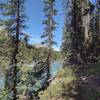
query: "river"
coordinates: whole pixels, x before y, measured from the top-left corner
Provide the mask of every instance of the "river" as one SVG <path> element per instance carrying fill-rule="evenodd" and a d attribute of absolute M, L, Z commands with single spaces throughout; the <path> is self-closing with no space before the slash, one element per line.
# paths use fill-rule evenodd
<path fill-rule="evenodd" d="M 4 88 L 5 80 L 4 73 L 0 73 L 0 89 L 3 89 Z"/>
<path fill-rule="evenodd" d="M 57 72 L 62 66 L 62 61 L 61 60 L 57 60 L 57 61 L 52 62 L 51 67 L 51 76 L 55 76 L 55 75 Z"/>
<path fill-rule="evenodd" d="M 60 60 L 52 62 L 51 67 L 51 75 L 52 77 L 55 76 L 55 75 L 59 69 L 60 67 L 61 69 L 62 64 Z M 0 89 L 3 89 L 4 88 L 5 78 L 4 74 L 2 72 L 0 75 Z"/>

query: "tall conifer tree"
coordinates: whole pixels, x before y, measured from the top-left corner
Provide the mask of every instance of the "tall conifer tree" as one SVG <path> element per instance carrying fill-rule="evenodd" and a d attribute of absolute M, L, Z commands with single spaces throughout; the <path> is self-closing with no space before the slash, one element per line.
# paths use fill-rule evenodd
<path fill-rule="evenodd" d="M 52 48 L 55 43 L 54 38 L 54 34 L 53 33 L 56 28 L 56 24 L 57 24 L 55 20 L 54 21 L 54 16 L 57 15 L 57 10 L 55 8 L 55 2 L 57 1 L 53 0 L 44 0 L 44 11 L 46 19 L 43 21 L 44 26 L 45 24 L 44 31 L 44 32 L 42 36 L 40 37 L 45 39 L 44 40 L 42 43 L 43 44 L 47 46 L 48 48 L 47 64 L 48 69 L 47 67 L 47 76 L 49 80 L 50 77 L 50 69 L 52 54 Z"/>
<path fill-rule="evenodd" d="M 64 12 L 65 20 L 63 32 L 63 39 L 62 46 L 62 50 L 64 54 L 65 59 L 64 63 L 65 63 L 64 67 L 65 66 L 68 64 L 73 64 L 71 65 L 77 64 L 88 63 L 90 58 L 91 47 L 93 36 L 93 32 L 92 34 L 90 26 L 91 20 L 91 13 L 93 9 L 91 4 L 89 0 L 64 0 Z"/>
<path fill-rule="evenodd" d="M 8 89 L 11 91 L 12 95 L 12 99 L 15 100 L 17 99 L 17 83 L 19 82 L 18 73 L 19 75 L 18 65 L 17 67 L 18 60 L 17 58 L 19 50 L 18 51 L 19 45 L 19 40 L 20 34 L 22 29 L 25 28 L 25 25 L 23 24 L 25 20 L 24 21 L 25 15 L 23 12 L 24 4 L 24 0 L 8 0 L 7 4 L 0 4 L 0 8 L 2 9 L 2 13 L 1 13 L 5 18 L 6 16 L 6 20 L 2 20 L 4 19 L 0 20 L 5 24 L 7 30 L 8 30 L 12 40 L 12 45 L 13 49 L 11 57 L 12 58 L 9 71 L 8 70 L 7 77 L 7 82 L 6 84 Z"/>
<path fill-rule="evenodd" d="M 66 66 L 68 64 L 79 64 L 81 61 L 81 55 L 80 55 L 81 53 L 84 39 L 82 22 L 82 16 L 81 1 L 79 0 L 64 0 L 64 16 L 65 20 L 63 32 L 63 39 L 62 46 L 62 50 L 64 53 L 65 59 L 64 64 L 65 62 L 64 66 Z"/>

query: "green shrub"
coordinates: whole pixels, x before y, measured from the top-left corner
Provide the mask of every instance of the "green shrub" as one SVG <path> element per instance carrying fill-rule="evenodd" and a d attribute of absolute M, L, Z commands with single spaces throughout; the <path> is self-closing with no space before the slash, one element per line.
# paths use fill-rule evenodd
<path fill-rule="evenodd" d="M 100 75 L 100 64 L 95 64 L 97 65 L 91 65 L 87 71 L 87 74 L 92 75 Z"/>
<path fill-rule="evenodd" d="M 11 96 L 10 92 L 6 89 L 2 90 L 0 92 L 0 100 L 12 100 L 11 97 Z"/>

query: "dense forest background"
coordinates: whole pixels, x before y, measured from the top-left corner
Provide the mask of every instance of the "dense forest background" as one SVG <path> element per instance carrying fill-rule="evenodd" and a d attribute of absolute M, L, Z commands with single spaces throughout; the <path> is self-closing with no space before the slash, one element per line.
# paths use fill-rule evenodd
<path fill-rule="evenodd" d="M 53 47 L 57 44 L 55 38 L 55 30 L 60 23 L 56 21 L 56 17 L 58 13 L 58 9 L 56 7 L 56 0 L 43 0 L 43 7 L 44 17 L 43 22 L 44 30 L 42 36 L 38 36 L 43 40 L 39 45 L 29 43 L 31 36 L 26 33 L 22 31 L 29 27 L 25 22 L 27 20 L 27 16 L 25 13 L 25 4 L 26 0 L 7 0 L 7 2 L 3 3 L 0 2 L 0 82 L 3 83 L 0 90 L 0 100 L 58 100 L 100 100 L 100 0 L 94 0 L 94 4 L 92 0 L 62 0 L 62 10 L 64 22 L 62 28 L 62 35 L 63 35 L 61 47 L 59 51 L 56 51 Z M 54 61 L 57 61 L 61 63 L 61 65 L 55 64 L 57 68 L 54 77 L 52 74 L 51 68 Z M 61 67 L 58 69 L 59 65 Z M 58 34 L 59 36 L 59 31 Z M 3 82 L 2 80 L 3 77 Z"/>

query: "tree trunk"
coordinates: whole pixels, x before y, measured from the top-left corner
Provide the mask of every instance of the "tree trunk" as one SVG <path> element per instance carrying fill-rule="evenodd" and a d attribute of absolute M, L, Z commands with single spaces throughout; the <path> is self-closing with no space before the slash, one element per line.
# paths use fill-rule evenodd
<path fill-rule="evenodd" d="M 47 79 L 50 79 L 51 74 L 50 73 L 51 61 L 51 52 L 48 53 L 47 62 Z"/>
<path fill-rule="evenodd" d="M 16 17 L 16 36 L 15 45 L 15 49 L 13 55 L 13 59 L 14 67 L 13 65 L 14 69 L 14 85 L 12 89 L 13 93 L 13 100 L 17 100 L 17 91 L 16 86 L 17 88 L 17 81 L 18 83 L 17 79 L 18 81 L 17 76 L 18 71 L 17 64 L 18 60 L 17 59 L 18 50 L 19 42 L 19 26 L 20 28 L 19 21 L 19 16 L 20 18 L 19 11 L 20 13 L 19 8 L 20 8 L 19 5 L 19 0 L 17 0 L 17 4 L 16 2 L 17 6 L 17 10 Z"/>

